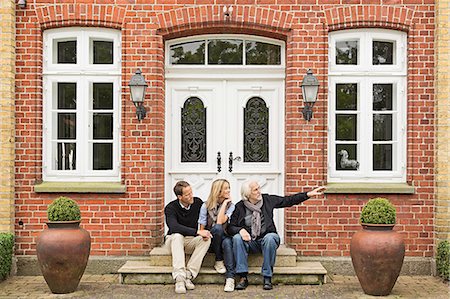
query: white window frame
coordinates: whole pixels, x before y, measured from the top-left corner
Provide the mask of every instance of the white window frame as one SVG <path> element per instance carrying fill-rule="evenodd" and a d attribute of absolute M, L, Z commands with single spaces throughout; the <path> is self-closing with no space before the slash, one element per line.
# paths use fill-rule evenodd
<path fill-rule="evenodd" d="M 328 122 L 329 126 L 328 143 L 328 182 L 406 182 L 406 115 L 407 111 L 406 80 L 406 42 L 407 38 L 406 33 L 392 30 L 361 29 L 333 32 L 329 34 L 329 87 L 328 92 L 329 106 Z M 386 142 L 393 144 L 392 171 L 372 171 L 372 164 L 373 144 L 380 143 L 373 140 L 373 114 L 379 113 L 372 110 L 372 85 L 379 83 L 393 83 L 393 104 L 392 111 L 380 111 L 380 113 L 393 115 L 392 131 L 392 141 Z M 340 83 L 354 83 L 358 84 L 357 109 L 348 112 L 357 114 L 357 141 L 336 141 L 336 114 L 345 113 L 345 111 L 336 111 L 336 85 Z M 346 143 L 357 144 L 357 155 L 356 159 L 360 164 L 359 169 L 354 171 L 336 169 L 336 143 L 342 144 Z M 335 43 L 341 40 L 359 40 L 358 65 L 337 65 L 335 57 Z M 372 43 L 374 39 L 378 41 L 393 41 L 395 46 L 393 65 L 372 65 Z"/>
<path fill-rule="evenodd" d="M 278 40 L 264 37 L 241 34 L 209 34 L 207 35 L 199 35 L 172 40 L 167 42 L 165 46 L 165 53 L 169 53 L 165 57 L 166 78 L 185 78 L 187 75 L 190 78 L 200 78 L 206 75 L 209 78 L 222 78 L 224 73 L 233 76 L 243 77 L 251 79 L 267 78 L 267 76 L 284 79 L 285 77 L 285 67 L 286 61 L 285 42 Z M 237 39 L 245 41 L 248 40 L 267 43 L 279 46 L 281 47 L 281 60 L 280 65 L 245 65 L 245 47 L 243 53 L 243 65 L 207 65 L 206 60 L 204 65 L 194 65 L 172 64 L 170 62 L 170 47 L 175 44 L 188 42 L 212 40 L 213 39 Z M 207 61 L 207 52 L 205 58 Z M 270 69 L 270 73 L 266 72 Z"/>
<path fill-rule="evenodd" d="M 97 28 L 72 28 L 62 28 L 46 30 L 43 35 L 44 39 L 43 98 L 43 181 L 91 182 L 120 182 L 120 162 L 121 94 L 121 63 L 120 58 L 121 44 L 121 33 L 117 30 Z M 76 139 L 67 141 L 71 143 L 76 141 L 76 166 L 74 170 L 59 170 L 55 169 L 56 150 L 53 146 L 57 133 L 57 121 L 54 117 L 56 109 L 57 86 L 58 82 L 72 82 L 77 84 L 77 108 L 66 112 L 76 113 Z M 93 112 L 98 113 L 107 112 L 113 114 L 113 140 L 104 141 L 113 145 L 112 162 L 112 170 L 92 170 L 92 142 Z M 94 110 L 90 107 L 93 83 L 113 83 L 113 110 Z M 63 40 L 73 40 L 77 39 L 77 64 L 57 64 L 53 58 L 56 54 L 56 42 Z M 92 50 L 91 44 L 93 40 L 113 41 L 113 64 L 91 64 Z M 95 143 L 102 143 L 102 140 L 95 140 Z"/>

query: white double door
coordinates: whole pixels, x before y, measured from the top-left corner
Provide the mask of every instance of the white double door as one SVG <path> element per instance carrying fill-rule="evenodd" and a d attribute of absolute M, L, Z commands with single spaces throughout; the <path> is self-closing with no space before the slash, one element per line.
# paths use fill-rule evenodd
<path fill-rule="evenodd" d="M 169 79 L 166 86 L 166 145 L 165 152 L 166 158 L 165 205 L 174 199 L 173 187 L 178 180 L 185 180 L 192 186 L 194 195 L 206 201 L 210 192 L 212 182 L 220 178 L 227 179 L 231 185 L 232 200 L 236 203 L 241 199 L 240 190 L 243 181 L 253 179 L 260 183 L 263 193 L 276 194 L 283 194 L 284 186 L 283 176 L 284 154 L 284 81 L 280 79 L 261 80 L 235 79 L 197 79 L 193 80 L 183 79 Z M 284 214 L 282 209 L 275 212 L 275 223 L 282 239 L 284 234 Z"/>

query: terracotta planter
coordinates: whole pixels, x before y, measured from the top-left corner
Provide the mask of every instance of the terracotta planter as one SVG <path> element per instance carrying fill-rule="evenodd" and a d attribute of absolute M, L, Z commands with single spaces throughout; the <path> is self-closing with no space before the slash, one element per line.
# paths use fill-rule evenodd
<path fill-rule="evenodd" d="M 39 264 L 43 275 L 52 293 L 61 294 L 74 292 L 77 288 L 86 267 L 90 252 L 90 244 L 91 242 L 89 233 L 84 229 L 79 227 L 80 221 L 67 221 L 63 222 L 47 222 L 48 229 L 43 231 L 38 237 L 36 250 Z"/>
<path fill-rule="evenodd" d="M 350 250 L 353 266 L 359 281 L 365 293 L 369 295 L 380 296 L 384 296 L 389 294 L 394 286 L 401 270 L 404 258 L 405 248 L 403 237 L 397 232 L 392 230 L 394 225 L 369 225 L 363 224 L 363 230 L 356 232 L 352 237 Z"/>

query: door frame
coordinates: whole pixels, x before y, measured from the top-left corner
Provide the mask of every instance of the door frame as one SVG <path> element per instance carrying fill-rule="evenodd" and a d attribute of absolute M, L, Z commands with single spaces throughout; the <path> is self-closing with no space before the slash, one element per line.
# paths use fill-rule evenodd
<path fill-rule="evenodd" d="M 272 193 L 275 194 L 284 195 L 285 185 L 285 140 L 284 136 L 285 126 L 285 45 L 283 41 L 255 36 L 226 34 L 228 35 L 203 35 L 195 36 L 173 40 L 166 42 L 166 53 L 170 53 L 170 45 L 184 42 L 212 37 L 249 39 L 277 44 L 281 45 L 281 65 L 204 65 L 170 65 L 168 55 L 166 55 L 165 72 L 165 107 L 166 115 L 172 115 L 172 105 L 171 92 L 169 89 L 169 84 L 176 84 L 177 81 L 190 80 L 206 81 L 211 80 L 217 81 L 226 80 L 234 81 L 237 80 L 251 80 L 260 81 L 262 85 L 265 80 L 278 80 L 282 85 L 279 102 L 278 120 L 281 125 L 279 130 L 282 135 L 277 137 L 280 141 L 279 160 L 279 182 L 278 190 Z M 170 117 L 165 117 L 165 149 L 164 153 L 165 169 L 164 174 L 165 180 L 164 201 L 165 205 L 175 199 L 171 178 L 173 174 L 170 167 L 171 159 L 170 147 L 172 143 L 171 138 L 172 134 L 171 129 Z M 284 241 L 285 222 L 284 221 L 284 208 L 278 212 L 278 220 L 275 224 L 282 241 Z M 223 155 L 222 160 L 227 161 L 228 157 Z M 224 169 L 227 164 L 222 162 L 222 166 Z M 165 224 L 165 232 L 167 232 L 167 227 Z M 256 174 L 251 176 L 257 178 Z M 206 201 L 206 197 L 201 199 Z"/>

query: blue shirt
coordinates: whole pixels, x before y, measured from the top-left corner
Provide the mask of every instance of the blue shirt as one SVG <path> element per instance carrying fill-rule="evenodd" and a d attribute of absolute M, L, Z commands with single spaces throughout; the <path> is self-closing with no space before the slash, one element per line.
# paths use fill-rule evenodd
<path fill-rule="evenodd" d="M 207 223 L 207 217 L 208 211 L 207 213 L 206 203 L 203 203 L 203 204 L 201 207 L 198 222 L 198 224 L 203 225 L 206 227 Z M 232 202 L 226 211 L 225 214 L 228 218 L 228 222 L 230 219 L 232 214 L 235 209 L 235 206 Z"/>

